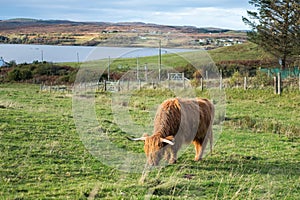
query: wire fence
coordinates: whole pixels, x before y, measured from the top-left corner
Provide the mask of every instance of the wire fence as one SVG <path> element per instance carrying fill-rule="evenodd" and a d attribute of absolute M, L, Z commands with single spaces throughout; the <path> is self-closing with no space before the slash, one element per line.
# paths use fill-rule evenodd
<path fill-rule="evenodd" d="M 281 74 L 281 78 L 284 79 L 291 78 L 295 78 L 299 77 L 300 73 L 300 68 L 298 67 L 291 67 L 287 69 L 275 68 L 265 68 L 259 69 L 263 72 L 267 74 L 269 75 L 267 76 L 277 76 L 278 72 L 279 73 Z"/>
<path fill-rule="evenodd" d="M 263 73 L 262 75 L 258 75 L 254 77 L 233 76 L 229 78 L 223 78 L 221 74 L 219 78 L 201 78 L 190 80 L 184 77 L 184 73 L 176 74 L 178 75 L 170 74 L 166 79 L 159 81 L 158 79 L 138 80 L 129 78 L 125 79 L 121 79 L 117 81 L 106 81 L 106 80 L 99 82 L 83 82 L 70 85 L 48 85 L 42 84 L 40 87 L 40 91 L 53 92 L 71 93 L 75 87 L 81 91 L 91 91 L 95 90 L 101 92 L 118 92 L 134 90 L 140 90 L 146 88 L 154 89 L 158 88 L 179 89 L 183 89 L 192 88 L 202 90 L 214 88 L 219 88 L 220 90 L 232 88 L 243 88 L 244 90 L 255 89 L 260 89 L 273 88 L 275 94 L 281 94 L 285 90 L 300 90 L 300 72 L 297 77 L 295 75 L 287 77 L 285 73 L 283 76 L 280 72 L 276 74 L 273 71 L 272 74 Z"/>

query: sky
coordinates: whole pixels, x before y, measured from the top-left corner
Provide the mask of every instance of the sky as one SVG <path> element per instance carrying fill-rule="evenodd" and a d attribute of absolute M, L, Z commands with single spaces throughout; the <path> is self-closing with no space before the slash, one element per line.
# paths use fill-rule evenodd
<path fill-rule="evenodd" d="M 253 7 L 249 5 L 248 0 L 145 0 L 71 0 L 0 0 L 0 20 L 16 18 L 30 18 L 48 20 L 46 19 L 98 22 L 139 22 L 152 23 L 166 25 L 186 25 L 200 27 L 210 27 L 227 28 L 235 30 L 241 30 L 250 29 L 242 21 L 242 16 L 247 16 L 247 10 L 253 10 Z"/>

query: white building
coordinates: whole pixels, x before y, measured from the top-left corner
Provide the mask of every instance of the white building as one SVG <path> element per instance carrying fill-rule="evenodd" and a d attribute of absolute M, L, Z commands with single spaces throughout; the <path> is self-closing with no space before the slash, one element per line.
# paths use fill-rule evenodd
<path fill-rule="evenodd" d="M 3 57 L 0 57 L 0 67 L 8 66 L 6 65 L 8 64 L 4 61 Z"/>

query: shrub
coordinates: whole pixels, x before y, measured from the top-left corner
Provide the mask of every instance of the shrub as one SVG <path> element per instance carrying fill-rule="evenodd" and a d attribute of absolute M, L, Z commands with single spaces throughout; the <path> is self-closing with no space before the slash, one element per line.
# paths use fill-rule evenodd
<path fill-rule="evenodd" d="M 232 87 L 236 86 L 238 87 L 242 85 L 243 81 L 243 76 L 239 73 L 241 72 L 236 71 L 231 77 L 229 81 L 229 85 Z"/>
<path fill-rule="evenodd" d="M 267 73 L 260 71 L 262 70 L 258 70 L 256 71 L 256 75 L 253 79 L 253 82 L 256 88 L 257 87 L 262 88 L 266 86 L 271 86 L 273 83 L 273 79 L 270 77 L 269 77 Z"/>
<path fill-rule="evenodd" d="M 19 81 L 31 79 L 33 77 L 32 72 L 28 69 L 24 69 L 16 68 L 12 70 L 8 73 L 8 81 Z"/>
<path fill-rule="evenodd" d="M 202 72 L 201 70 L 196 70 L 198 71 L 195 71 L 193 75 L 193 80 L 192 78 L 191 83 L 192 87 L 199 87 L 200 85 L 200 81 L 202 77 L 203 79 Z"/>

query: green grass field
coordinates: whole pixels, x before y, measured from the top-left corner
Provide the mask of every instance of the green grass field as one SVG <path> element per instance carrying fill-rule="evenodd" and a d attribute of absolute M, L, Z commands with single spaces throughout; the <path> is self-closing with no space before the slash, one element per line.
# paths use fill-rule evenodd
<path fill-rule="evenodd" d="M 208 155 L 200 162 L 193 162 L 194 153 L 193 146 L 188 146 L 176 164 L 144 173 L 131 173 L 118 170 L 112 166 L 108 166 L 101 162 L 90 154 L 81 141 L 76 129 L 72 108 L 72 94 L 56 93 L 39 93 L 39 86 L 22 84 L 0 84 L 0 199 L 300 199 L 300 122 L 300 98 L 299 91 L 285 93 L 281 96 L 273 95 L 272 90 L 252 90 L 244 91 L 237 89 L 226 90 L 226 119 L 224 123 L 223 130 L 215 146 L 212 156 Z M 130 142 L 124 139 L 125 133 L 112 121 L 114 117 L 111 110 L 111 100 L 112 94 L 104 93 L 98 93 L 95 98 L 96 112 L 101 127 L 107 134 L 121 149 L 143 153 L 143 144 Z M 143 90 L 133 94 L 128 105 L 131 117 L 138 124 L 145 127 L 151 123 L 151 110 L 155 105 L 174 94 L 161 90 Z M 198 91 L 197 96 L 207 96 L 207 93 Z"/>
<path fill-rule="evenodd" d="M 241 60 L 254 60 L 261 59 L 259 60 L 270 59 L 274 59 L 272 56 L 264 51 L 255 44 L 248 42 L 250 43 L 241 44 L 227 47 L 223 47 L 207 51 L 203 50 L 197 50 L 189 52 L 176 53 L 168 52 L 168 54 L 162 54 L 162 64 L 167 67 L 181 67 L 186 66 L 189 62 L 195 66 L 207 65 L 211 62 L 216 62 L 225 61 L 232 60 L 230 61 Z M 135 69 L 137 65 L 137 58 L 116 58 L 111 60 L 111 64 L 110 66 L 112 71 L 116 71 L 120 70 L 126 71 L 129 69 L 133 68 Z M 153 66 L 157 68 L 159 60 L 158 55 L 156 56 L 139 57 L 138 62 L 140 67 L 142 70 L 146 64 L 150 70 Z M 79 64 L 69 63 L 65 63 L 68 65 L 77 67 Z M 106 60 L 102 60 L 102 61 L 107 68 L 108 63 L 108 59 Z M 82 66 L 88 65 L 90 63 L 83 63 Z M 202 63 L 198 61 L 202 59 Z"/>

